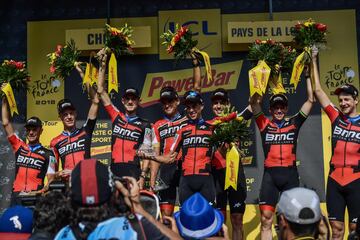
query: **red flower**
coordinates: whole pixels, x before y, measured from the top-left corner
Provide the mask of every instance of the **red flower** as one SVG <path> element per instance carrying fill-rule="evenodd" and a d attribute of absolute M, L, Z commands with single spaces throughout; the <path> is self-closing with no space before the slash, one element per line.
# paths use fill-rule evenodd
<path fill-rule="evenodd" d="M 315 25 L 316 29 L 317 29 L 322 32 L 325 32 L 327 30 L 327 26 L 324 24 L 320 23 L 316 23 Z"/>
<path fill-rule="evenodd" d="M 49 71 L 50 69 L 50 73 L 55 73 L 56 69 L 54 65 L 51 65 Z"/>
<path fill-rule="evenodd" d="M 182 36 L 181 36 L 178 34 L 177 34 L 174 36 L 174 40 L 175 44 L 180 40 Z"/>
<path fill-rule="evenodd" d="M 112 36 L 116 36 L 117 34 L 118 33 L 114 31 L 112 32 L 111 33 Z"/>
<path fill-rule="evenodd" d="M 61 52 L 62 46 L 63 45 L 57 45 L 56 50 L 56 52 Z"/>
<path fill-rule="evenodd" d="M 256 44 L 261 44 L 261 40 L 257 39 L 255 41 Z"/>
<path fill-rule="evenodd" d="M 273 45 L 275 44 L 275 41 L 270 39 L 268 39 L 267 42 L 268 44 Z"/>
<path fill-rule="evenodd" d="M 303 24 L 299 23 L 295 25 L 295 27 L 298 31 L 299 30 L 303 27 Z"/>
<path fill-rule="evenodd" d="M 188 27 L 186 26 L 184 26 L 180 28 L 178 32 L 180 35 L 181 38 L 184 34 L 185 36 L 185 33 L 188 31 Z"/>
<path fill-rule="evenodd" d="M 18 69 L 23 69 L 24 68 L 24 64 L 21 62 L 15 62 L 15 67 Z"/>
<path fill-rule="evenodd" d="M 224 122 L 228 122 L 236 118 L 237 117 L 237 113 L 235 112 L 233 112 L 227 115 L 228 116 L 220 117 L 220 119 L 223 123 Z"/>
<path fill-rule="evenodd" d="M 169 45 L 167 49 L 167 53 L 172 53 L 173 51 L 173 46 Z"/>

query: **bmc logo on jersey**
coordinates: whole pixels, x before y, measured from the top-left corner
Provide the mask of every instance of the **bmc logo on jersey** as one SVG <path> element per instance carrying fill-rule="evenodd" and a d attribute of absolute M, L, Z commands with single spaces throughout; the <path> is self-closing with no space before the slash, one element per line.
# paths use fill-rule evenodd
<path fill-rule="evenodd" d="M 164 129 L 159 132 L 160 136 L 160 138 L 162 138 L 168 136 L 174 135 L 177 131 L 187 125 L 188 124 L 184 123 L 183 124 L 176 126 L 171 127 Z"/>
<path fill-rule="evenodd" d="M 293 141 L 295 133 L 283 133 L 275 134 L 267 133 L 265 137 L 265 141 L 270 142 L 287 141 Z"/>
<path fill-rule="evenodd" d="M 188 145 L 201 144 L 205 144 L 205 145 L 209 144 L 209 138 L 207 137 L 206 137 L 195 136 L 191 137 L 184 139 L 183 144 L 184 146 Z"/>
<path fill-rule="evenodd" d="M 59 154 L 62 155 L 63 153 L 68 152 L 72 150 L 80 148 L 84 148 L 84 145 L 85 139 L 81 139 L 81 140 L 67 144 L 59 149 Z"/>
<path fill-rule="evenodd" d="M 352 139 L 356 138 L 354 139 L 360 140 L 360 132 L 351 130 L 344 129 L 340 127 L 336 126 L 335 127 L 333 133 L 335 135 L 339 137 Z"/>
<path fill-rule="evenodd" d="M 35 159 L 33 158 L 20 155 L 19 155 L 16 161 L 17 163 L 21 163 L 34 166 L 39 167 L 41 168 L 44 162 L 38 159 Z"/>
<path fill-rule="evenodd" d="M 136 139 L 140 138 L 141 134 L 141 133 L 134 131 L 130 131 L 132 130 L 122 128 L 119 126 L 115 125 L 113 132 L 114 133 L 122 136 L 129 137 Z"/>

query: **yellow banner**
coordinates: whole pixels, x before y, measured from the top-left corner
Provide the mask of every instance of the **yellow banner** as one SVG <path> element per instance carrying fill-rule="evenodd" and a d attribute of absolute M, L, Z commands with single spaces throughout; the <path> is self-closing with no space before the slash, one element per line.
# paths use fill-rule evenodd
<path fill-rule="evenodd" d="M 80 50 L 95 50 L 103 48 L 105 43 L 104 28 L 87 28 L 85 29 L 74 29 L 66 30 L 66 40 L 67 42 L 73 39 L 76 43 L 77 48 Z M 135 41 L 135 44 L 131 48 L 147 48 L 152 46 L 151 39 L 151 26 L 134 26 L 132 35 L 131 39 Z"/>
<path fill-rule="evenodd" d="M 194 39 L 198 40 L 198 44 L 197 48 L 201 50 L 203 49 L 212 57 L 222 57 L 221 40 L 221 20 L 220 9 L 208 9 L 204 10 L 185 10 L 163 11 L 159 11 L 158 26 L 159 31 L 159 35 L 170 30 L 174 33 L 176 22 L 182 26 L 187 25 L 192 32 Z M 159 49 L 160 59 L 171 59 L 174 57 L 167 53 L 165 47 L 161 45 L 161 41 L 159 41 Z"/>
<path fill-rule="evenodd" d="M 233 43 L 251 43 L 258 39 L 272 39 L 276 41 L 283 42 L 291 42 L 293 38 L 291 31 L 297 23 L 298 21 L 253 21 L 249 22 L 227 22 L 228 36 L 228 43 L 232 44 Z"/>
<path fill-rule="evenodd" d="M 108 67 L 108 93 L 109 93 L 113 90 L 116 92 L 118 92 L 118 78 L 117 65 L 117 61 L 114 53 L 112 53 L 110 59 Z"/>
<path fill-rule="evenodd" d="M 167 86 L 171 86 L 175 88 L 180 96 L 194 87 L 193 73 L 193 69 L 184 69 L 175 71 L 155 73 L 148 73 L 146 77 L 142 91 L 141 97 L 142 101 L 142 106 L 148 106 L 154 104 L 159 100 L 160 92 L 161 88 Z M 220 64 L 212 65 L 212 80 L 208 79 L 204 73 L 201 77 L 201 91 L 204 93 L 213 91 L 218 88 L 223 88 L 228 90 L 232 89 L 236 89 L 238 82 L 241 69 L 243 61 L 235 61 L 233 62 L 224 63 Z"/>
<path fill-rule="evenodd" d="M 249 71 L 249 80 L 250 96 L 252 96 L 256 93 L 260 94 L 258 95 L 263 95 L 266 91 L 267 86 L 270 75 L 271 70 L 269 66 L 264 62 L 266 61 L 259 61 L 258 65 L 253 68 Z"/>
<path fill-rule="evenodd" d="M 270 80 L 269 82 L 269 86 L 272 92 L 272 94 L 275 94 L 286 93 L 286 91 L 283 86 L 282 81 L 282 77 L 280 73 L 279 76 L 276 78 Z"/>
<path fill-rule="evenodd" d="M 290 84 L 293 84 L 296 90 L 298 84 L 300 80 L 300 77 L 304 67 L 304 64 L 303 59 L 307 53 L 304 51 L 297 57 L 294 63 L 292 72 L 291 77 Z"/>
<path fill-rule="evenodd" d="M 212 75 L 210 59 L 209 55 L 205 52 L 203 51 L 201 51 L 197 49 L 195 51 L 200 54 L 203 58 L 205 66 L 206 71 L 206 75 L 209 81 L 212 81 Z"/>
<path fill-rule="evenodd" d="M 88 84 L 92 83 L 91 82 L 90 66 L 90 64 L 88 63 L 86 63 L 86 67 L 83 79 L 83 83 L 82 83 L 83 85 Z"/>
<path fill-rule="evenodd" d="M 12 117 L 14 113 L 19 114 L 18 111 L 17 106 L 14 95 L 11 85 L 8 82 L 2 89 L 2 90 L 6 96 L 8 102 L 9 108 L 11 115 Z"/>
<path fill-rule="evenodd" d="M 225 183 L 224 190 L 229 189 L 227 188 L 231 187 L 235 190 L 237 190 L 238 175 L 239 167 L 240 156 L 236 146 L 233 145 L 230 150 L 227 151 L 226 156 L 226 168 Z"/>

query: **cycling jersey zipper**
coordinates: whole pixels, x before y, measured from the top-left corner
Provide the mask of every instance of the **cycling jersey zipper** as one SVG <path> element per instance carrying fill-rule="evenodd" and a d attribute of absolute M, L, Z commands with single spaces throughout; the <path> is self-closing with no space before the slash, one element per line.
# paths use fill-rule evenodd
<path fill-rule="evenodd" d="M 280 140 L 280 160 L 281 166 L 283 166 L 282 159 L 282 145 Z M 281 128 L 279 128 L 280 134 L 281 132 Z"/>
<path fill-rule="evenodd" d="M 195 142 L 195 148 L 194 161 L 193 170 L 193 174 L 195 174 L 195 166 L 196 162 L 195 164 L 196 158 L 196 148 L 197 144 Z M 196 136 L 197 130 L 197 126 L 195 124 L 195 138 Z"/>

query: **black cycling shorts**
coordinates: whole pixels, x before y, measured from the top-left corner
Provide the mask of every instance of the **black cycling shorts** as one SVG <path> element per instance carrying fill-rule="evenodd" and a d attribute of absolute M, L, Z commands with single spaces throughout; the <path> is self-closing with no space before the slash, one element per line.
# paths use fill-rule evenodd
<path fill-rule="evenodd" d="M 331 221 L 337 221 L 344 222 L 344 218 L 345 208 L 347 207 L 349 215 L 349 221 L 352 223 L 357 223 L 357 219 L 360 215 L 360 178 L 344 186 L 342 186 L 336 182 L 333 178 L 329 177 L 328 178 L 327 188 L 326 195 L 327 208 L 328 214 L 328 219 Z"/>
<path fill-rule="evenodd" d="M 298 172 L 296 167 L 272 167 L 270 168 L 265 168 L 262 181 L 260 192 L 259 201 L 259 205 L 265 205 L 275 207 L 277 203 L 279 198 L 279 194 L 283 192 L 292 188 L 299 187 L 299 177 Z"/>
<path fill-rule="evenodd" d="M 181 176 L 180 178 L 179 189 L 179 200 L 181 205 L 186 199 L 187 199 L 195 193 L 200 192 L 204 198 L 208 200 L 211 203 L 215 203 L 216 193 L 214 181 L 212 175 L 189 175 L 187 176 Z"/>
<path fill-rule="evenodd" d="M 224 191 L 225 181 L 226 169 L 219 169 L 213 170 L 214 177 L 216 189 L 216 207 L 222 211 L 226 211 L 226 208 L 228 201 L 230 206 L 230 213 L 244 213 L 246 205 L 245 202 L 247 194 L 246 187 L 245 177 L 243 169 L 239 167 L 237 190 L 235 190 L 231 187 Z"/>
<path fill-rule="evenodd" d="M 112 172 L 115 176 L 119 177 L 128 176 L 133 177 L 137 180 L 139 180 L 139 179 L 141 172 L 140 166 L 138 165 L 127 163 L 112 163 L 110 166 Z"/>
<path fill-rule="evenodd" d="M 158 193 L 160 204 L 164 204 L 165 203 L 173 205 L 175 205 L 177 192 L 177 188 L 179 185 L 179 181 L 181 173 L 181 172 L 178 168 L 177 163 L 172 163 L 174 164 L 162 164 L 160 168 L 160 177 L 163 182 L 167 185 L 170 186 L 166 189 L 162 190 Z"/>

